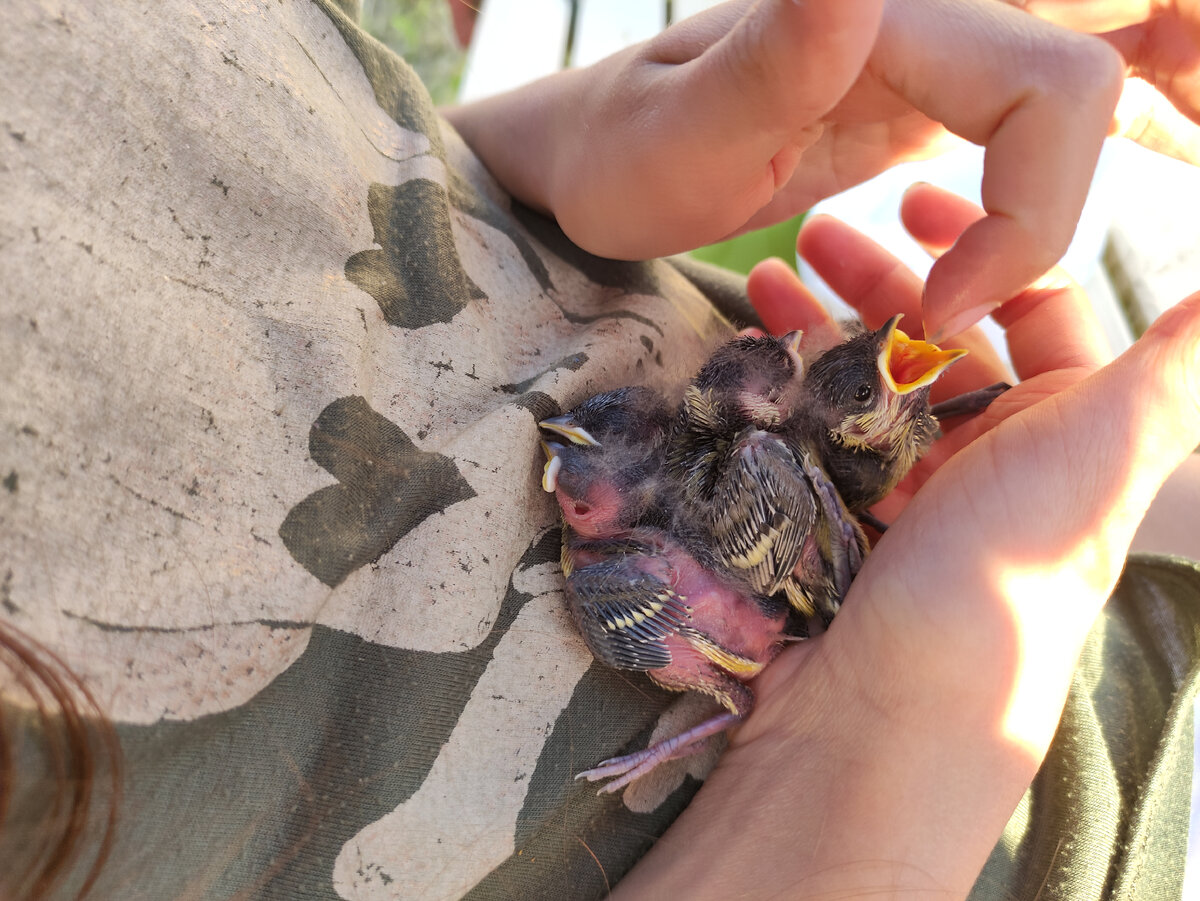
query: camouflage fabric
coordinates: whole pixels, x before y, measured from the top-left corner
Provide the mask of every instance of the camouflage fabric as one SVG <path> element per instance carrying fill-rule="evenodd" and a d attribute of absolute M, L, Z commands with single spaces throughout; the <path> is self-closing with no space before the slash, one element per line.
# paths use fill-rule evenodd
<path fill-rule="evenodd" d="M 0 474 L 0 617 L 60 655 L 115 723 L 125 763 L 114 840 L 92 898 L 585 898 L 601 896 L 644 852 L 693 795 L 716 753 L 669 765 L 614 799 L 571 780 L 580 769 L 703 715 L 702 704 L 594 664 L 562 608 L 556 508 L 541 488 L 536 422 L 598 390 L 634 382 L 672 389 L 748 309 L 737 280 L 684 260 L 618 263 L 583 254 L 552 223 L 512 202 L 435 111 L 409 67 L 360 31 L 339 5 L 302 0 L 256 5 L 172 0 L 156 4 L 18 4 L 0 32 Z M 1137 707 L 1137 747 L 1112 763 L 1121 798 L 1094 870 L 1109 889 L 1128 871 L 1131 837 L 1171 859 L 1181 840 L 1172 816 L 1185 811 L 1191 771 L 1169 766 L 1171 794 L 1133 827 L 1149 765 L 1190 742 L 1197 571 L 1184 564 L 1143 564 L 1111 610 L 1119 625 L 1153 592 L 1186 639 L 1168 667 L 1151 662 L 1154 710 Z M 16 775 L 0 837 L 0 860 L 21 860 L 54 775 L 27 706 L 9 681 L 2 710 Z M 1007 836 L 977 890 L 1014 898 L 1068 857 L 1056 831 Z M 1108 657 L 1157 660 L 1168 628 L 1155 619 L 1143 629 L 1108 627 L 1077 690 L 1131 696 Z M 1113 734 L 1099 731 L 1091 755 L 1101 756 Z M 1043 823 L 1043 808 L 1033 802 L 1023 822 Z M 82 874 L 58 887 L 69 898 Z"/>

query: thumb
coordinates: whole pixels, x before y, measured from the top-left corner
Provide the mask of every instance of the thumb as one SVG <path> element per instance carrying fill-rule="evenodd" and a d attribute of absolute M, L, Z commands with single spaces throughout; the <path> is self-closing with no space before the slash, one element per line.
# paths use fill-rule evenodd
<path fill-rule="evenodd" d="M 858 889 L 875 874 L 858 866 L 864 860 L 902 861 L 897 870 L 926 892 L 965 896 L 1042 759 L 1058 722 L 1083 638 L 1115 581 L 1137 522 L 1166 477 L 1200 440 L 1200 292 L 1169 312 L 1125 355 L 1078 384 L 1011 417 L 954 456 L 926 483 L 871 553 L 832 625 L 821 638 L 789 648 L 757 678 L 758 706 L 737 734 L 727 761 L 767 760 L 766 765 L 718 768 L 672 834 L 711 827 L 713 810 L 747 811 L 747 828 L 721 837 L 720 853 L 758 854 L 765 862 L 786 857 L 823 878 L 844 877 Z M 795 834 L 823 837 L 796 853 Z M 755 830 L 755 813 L 769 811 L 771 827 Z M 780 821 L 789 822 L 787 850 L 778 838 Z M 789 799 L 782 813 L 770 807 L 772 798 Z M 947 842 L 915 840 L 930 836 L 950 836 Z"/>
<path fill-rule="evenodd" d="M 1162 484 L 1200 443 L 1200 295 L 1199 291 L 1160 316 L 1142 338 L 1116 360 L 1065 392 L 1029 409 L 1026 427 L 1037 432 L 1040 459 L 1052 465 L 1053 476 L 1066 483 L 1057 491 L 1050 491 L 1042 511 L 1067 542 L 1073 535 L 1079 549 L 1088 548 L 1095 589 L 1106 596 L 1115 584 L 1134 533 Z M 1019 484 L 1020 474 L 1013 471 L 1011 485 Z"/>
<path fill-rule="evenodd" d="M 1003 709 L 1007 736 L 1038 760 L 1053 734 L 1080 647 L 1120 575 L 1134 533 L 1162 484 L 1200 442 L 1200 291 L 1166 313 L 1121 357 L 1073 386 L 1010 417 L 954 456 L 925 484 L 869 558 L 863 573 L 889 573 L 886 597 L 869 590 L 862 599 L 887 626 L 888 650 L 911 662 L 905 673 L 914 684 L 894 690 L 916 692 L 921 684 L 968 689 L 974 709 Z M 964 683 L 963 671 L 989 676 Z M 843 614 L 859 612 L 849 597 Z M 884 645 L 859 637 L 863 648 Z M 914 545 L 928 551 L 913 559 Z"/>
<path fill-rule="evenodd" d="M 1016 413 L 949 460 L 915 496 L 902 518 L 926 519 L 924 535 L 936 534 L 946 549 L 940 576 L 977 580 L 981 569 L 1010 572 L 1021 567 L 1048 572 L 1070 570 L 1078 574 L 1084 608 L 1077 610 L 1084 631 L 1116 582 L 1137 526 L 1163 483 L 1200 443 L 1200 296 L 1198 292 L 1160 316 L 1143 337 L 1116 360 L 1063 391 Z M 934 523 L 957 519 L 970 519 L 972 529 L 934 528 Z M 1019 607 L 1021 598 L 1006 599 Z"/>

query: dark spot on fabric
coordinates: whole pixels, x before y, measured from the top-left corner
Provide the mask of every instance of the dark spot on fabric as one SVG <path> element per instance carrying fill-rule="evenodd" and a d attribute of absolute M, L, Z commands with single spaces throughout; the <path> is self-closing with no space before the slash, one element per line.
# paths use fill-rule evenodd
<path fill-rule="evenodd" d="M 517 406 L 529 411 L 533 415 L 534 421 L 539 422 L 550 417 L 560 415 L 562 411 L 560 405 L 549 394 L 534 390 L 525 392 L 511 401 Z"/>
<path fill-rule="evenodd" d="M 496 390 L 508 394 L 522 394 L 534 383 L 544 375 L 558 369 L 567 369 L 571 371 L 578 371 L 588 360 L 587 354 L 579 352 L 560 359 L 550 366 L 527 379 L 517 383 L 501 384 Z"/>
<path fill-rule="evenodd" d="M 461 264 L 453 236 L 445 191 L 440 185 L 425 179 L 414 179 L 397 186 L 374 184 L 369 187 L 368 210 L 378 248 L 362 251 L 351 256 L 346 262 L 345 273 L 349 280 L 375 299 L 389 325 L 407 328 L 419 328 L 433 324 L 449 322 L 474 299 L 485 295 L 467 276 Z"/>
<path fill-rule="evenodd" d="M 402 429 L 370 408 L 364 398 L 351 395 L 329 404 L 310 429 L 309 448 L 313 460 L 338 480 L 337 484 L 318 490 L 291 509 L 278 532 L 293 558 L 327 586 L 335 587 L 357 568 L 377 560 L 426 518 L 476 494 L 449 457 L 418 450 Z"/>
<path fill-rule="evenodd" d="M 452 172 L 448 182 L 450 203 L 461 212 L 488 225 L 504 234 L 511 240 L 530 272 L 544 292 L 553 291 L 554 285 L 547 267 L 526 236 L 516 225 L 510 210 L 506 207 L 501 207 L 477 191 L 457 172 Z"/>

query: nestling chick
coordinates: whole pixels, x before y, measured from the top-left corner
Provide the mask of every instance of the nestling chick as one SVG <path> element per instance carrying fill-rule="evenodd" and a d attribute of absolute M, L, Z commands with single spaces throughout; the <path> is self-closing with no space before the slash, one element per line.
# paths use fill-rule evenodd
<path fill-rule="evenodd" d="M 542 441 L 548 459 L 543 471 L 543 489 L 556 494 L 564 516 L 577 535 L 587 538 L 616 538 L 643 521 L 662 522 L 658 509 L 664 501 L 660 473 L 666 436 L 672 420 L 672 412 L 660 394 L 646 387 L 634 386 L 598 394 L 584 401 L 569 413 L 542 421 L 539 426 L 568 442 Z"/>
<path fill-rule="evenodd" d="M 617 668 L 645 671 L 657 683 L 669 689 L 699 691 L 718 699 L 726 711 L 674 737 L 579 775 L 592 780 L 616 777 L 601 790 L 614 791 L 666 760 L 696 752 L 708 738 L 747 716 L 755 696 L 745 683 L 774 657 L 785 639 L 786 609 L 780 604 L 748 594 L 699 562 L 690 548 L 663 528 L 642 523 L 652 521 L 674 502 L 674 491 L 663 483 L 658 467 L 668 419 L 665 405 L 646 389 L 625 389 L 589 399 L 567 415 L 542 422 L 543 426 L 571 443 L 542 442 L 548 457 L 542 486 L 556 493 L 564 521 L 563 565 L 568 606 L 586 644 L 598 660 Z"/>
<path fill-rule="evenodd" d="M 732 421 L 765 429 L 775 428 L 792 416 L 802 399 L 801 388 L 805 368 L 799 350 L 802 332 L 792 331 L 778 338 L 767 336 L 759 337 L 739 336 L 721 345 L 713 352 L 697 374 L 692 384 L 700 392 L 709 392 L 713 406 L 726 410 Z"/>
<path fill-rule="evenodd" d="M 750 593 L 771 596 L 781 592 L 802 615 L 831 617 L 860 564 L 866 540 L 853 517 L 849 515 L 811 450 L 786 438 L 785 429 L 800 414 L 804 396 L 804 367 L 797 352 L 798 332 L 780 338 L 738 338 L 719 348 L 685 392 L 684 405 L 668 446 L 668 472 L 680 486 L 682 501 L 675 514 L 676 531 L 682 535 L 693 529 L 696 541 L 710 549 L 716 564 L 744 584 Z"/>
<path fill-rule="evenodd" d="M 675 736 L 628 755 L 607 760 L 578 776 L 592 781 L 615 777 L 600 791 L 613 792 L 668 760 L 696 753 L 709 738 L 744 719 L 754 707 L 754 691 L 745 683 L 757 675 L 786 642 L 787 606 L 774 600 L 747 594 L 723 576 L 702 566 L 684 545 L 663 529 L 643 527 L 634 530 L 619 549 L 616 542 L 581 543 L 572 550 L 577 567 L 566 580 L 566 601 L 589 648 L 598 659 L 615 668 L 645 671 L 655 683 L 675 691 L 697 691 L 715 698 L 726 710 Z"/>
<path fill-rule="evenodd" d="M 803 396 L 797 414 L 783 430 L 794 445 L 812 450 L 851 513 L 860 513 L 886 496 L 932 444 L 939 428 L 929 405 L 930 386 L 948 366 L 966 354 L 966 350 L 942 350 L 935 345 L 910 338 L 897 328 L 898 314 L 877 331 L 862 330 L 810 362 L 804 381 Z"/>

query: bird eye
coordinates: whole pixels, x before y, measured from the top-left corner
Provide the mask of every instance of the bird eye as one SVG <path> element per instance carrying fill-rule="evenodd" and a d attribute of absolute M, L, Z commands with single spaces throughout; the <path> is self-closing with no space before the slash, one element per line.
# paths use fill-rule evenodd
<path fill-rule="evenodd" d="M 855 391 L 853 396 L 855 401 L 860 403 L 864 403 L 871 399 L 873 391 L 871 385 L 864 383 L 858 386 Z"/>

